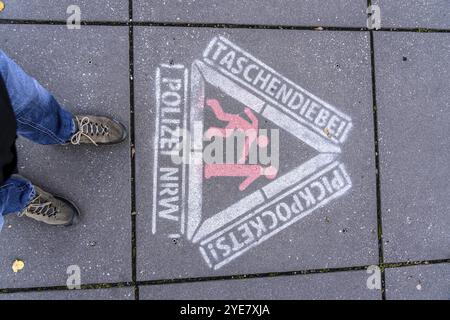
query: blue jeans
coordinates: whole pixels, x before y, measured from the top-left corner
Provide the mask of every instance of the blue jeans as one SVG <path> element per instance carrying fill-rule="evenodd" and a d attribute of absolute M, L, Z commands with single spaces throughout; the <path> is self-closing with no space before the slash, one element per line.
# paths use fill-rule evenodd
<path fill-rule="evenodd" d="M 36 143 L 45 145 L 60 144 L 68 142 L 76 130 L 76 126 L 73 115 L 62 108 L 52 95 L 34 79 L 28 75 L 12 60 L 0 49 L 0 75 L 4 81 L 17 122 L 17 133 L 21 136 L 26 138 Z M 21 177 L 13 176 L 2 185 L 0 187 L 0 231 L 3 224 L 3 216 L 12 213 L 21 212 L 29 204 L 35 193 L 32 183 Z"/>

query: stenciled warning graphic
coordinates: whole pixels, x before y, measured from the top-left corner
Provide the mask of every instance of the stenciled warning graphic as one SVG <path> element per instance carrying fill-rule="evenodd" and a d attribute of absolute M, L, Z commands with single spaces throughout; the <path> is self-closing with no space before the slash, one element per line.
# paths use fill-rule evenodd
<path fill-rule="evenodd" d="M 344 165 L 338 157 L 352 126 L 350 117 L 293 82 L 224 37 L 215 37 L 206 47 L 201 57 L 188 64 L 161 64 L 156 71 L 156 102 L 153 171 L 152 234 L 173 239 L 183 237 L 197 246 L 207 266 L 214 269 L 219 269 L 345 193 L 351 188 L 351 181 Z M 279 154 L 286 139 L 283 134 L 314 151 L 313 156 L 290 167 L 282 161 L 290 154 Z"/>

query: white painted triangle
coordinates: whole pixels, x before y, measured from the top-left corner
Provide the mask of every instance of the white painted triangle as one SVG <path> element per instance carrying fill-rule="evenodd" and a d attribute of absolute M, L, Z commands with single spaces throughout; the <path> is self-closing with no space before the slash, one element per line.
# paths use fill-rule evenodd
<path fill-rule="evenodd" d="M 320 154 L 268 184 L 264 187 L 247 196 L 224 210 L 205 220 L 194 236 L 193 241 L 195 243 L 202 239 L 212 232 L 221 228 L 236 219 L 254 209 L 283 191 L 289 188 L 318 171 L 332 162 L 337 158 L 337 154 Z"/>
<path fill-rule="evenodd" d="M 224 227 L 259 206 L 274 198 L 279 194 L 297 184 L 335 161 L 341 151 L 339 144 L 345 140 L 348 132 L 351 128 L 351 119 L 332 106 L 316 97 L 302 88 L 286 79 L 290 83 L 306 95 L 314 99 L 346 121 L 345 130 L 340 137 L 331 139 L 327 135 L 312 124 L 283 112 L 277 102 L 255 91 L 231 73 L 215 65 L 208 57 L 209 52 L 214 43 L 219 40 L 238 50 L 251 59 L 256 61 L 275 74 L 281 75 L 252 56 L 239 48 L 223 37 L 215 37 L 205 51 L 203 61 L 197 60 L 192 64 L 191 73 L 191 98 L 190 115 L 191 127 L 194 122 L 203 122 L 203 116 L 205 100 L 205 84 L 208 83 L 217 88 L 278 126 L 318 151 L 318 155 L 277 179 L 202 222 L 203 164 L 193 164 L 195 159 L 201 157 L 202 135 L 193 135 L 199 141 L 192 141 L 195 150 L 191 153 L 191 164 L 189 168 L 189 188 L 187 230 L 186 237 L 196 243 L 200 241 L 215 231 Z"/>

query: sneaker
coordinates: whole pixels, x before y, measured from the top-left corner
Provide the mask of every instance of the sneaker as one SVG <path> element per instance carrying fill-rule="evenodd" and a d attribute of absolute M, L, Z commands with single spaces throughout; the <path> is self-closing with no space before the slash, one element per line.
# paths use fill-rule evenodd
<path fill-rule="evenodd" d="M 85 116 L 80 115 L 75 117 L 77 124 L 78 130 L 72 137 L 70 141 L 74 145 L 86 144 L 103 145 L 119 144 L 127 139 L 127 132 L 125 126 L 117 121 L 107 117 L 84 115 Z"/>
<path fill-rule="evenodd" d="M 37 221 L 52 225 L 59 226 L 57 225 L 69 226 L 73 224 L 79 215 L 79 211 L 74 204 L 67 200 L 58 196 L 54 196 L 49 193 L 44 191 L 41 188 L 34 186 L 36 195 L 29 204 L 18 216 L 24 216 L 24 215 Z"/>

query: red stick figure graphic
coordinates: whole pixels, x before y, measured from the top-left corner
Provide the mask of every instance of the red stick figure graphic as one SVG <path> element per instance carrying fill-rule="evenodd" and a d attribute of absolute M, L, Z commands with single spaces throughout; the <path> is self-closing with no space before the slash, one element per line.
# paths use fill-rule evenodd
<path fill-rule="evenodd" d="M 205 102 L 212 110 L 215 114 L 216 118 L 227 123 L 226 128 L 211 127 L 205 133 L 205 137 L 209 139 L 214 136 L 227 138 L 234 134 L 237 130 L 242 131 L 245 135 L 245 141 L 242 154 L 238 164 L 207 164 L 205 167 L 205 178 L 209 179 L 212 177 L 245 177 L 244 181 L 239 186 L 239 190 L 243 191 L 247 188 L 257 179 L 261 176 L 265 176 L 269 179 L 274 179 L 278 173 L 278 169 L 272 166 L 265 168 L 256 164 L 244 164 L 248 157 L 252 144 L 256 142 L 259 147 L 267 147 L 269 140 L 267 136 L 258 136 L 259 126 L 259 122 L 257 118 L 249 108 L 245 108 L 244 112 L 250 120 L 250 122 L 246 120 L 239 115 L 224 112 L 219 102 L 215 99 L 209 99 Z"/>
<path fill-rule="evenodd" d="M 216 99 L 209 99 L 205 102 L 213 111 L 217 119 L 228 122 L 227 126 L 224 128 L 210 127 L 205 133 L 206 138 L 210 139 L 211 137 L 215 136 L 227 138 L 233 134 L 235 130 L 242 131 L 245 135 L 245 140 L 244 149 L 239 162 L 244 164 L 249 154 L 250 149 L 253 143 L 256 142 L 258 146 L 263 148 L 268 146 L 269 141 L 267 136 L 258 136 L 259 126 L 259 122 L 257 118 L 251 110 L 246 107 L 244 111 L 250 120 L 250 122 L 246 120 L 237 114 L 225 113 L 220 104 Z"/>
<path fill-rule="evenodd" d="M 212 177 L 247 177 L 239 186 L 239 190 L 243 191 L 258 178 L 263 175 L 270 179 L 274 179 L 279 171 L 276 168 L 272 166 L 265 168 L 259 165 L 233 164 L 207 164 L 205 167 L 205 178 L 208 179 Z"/>

